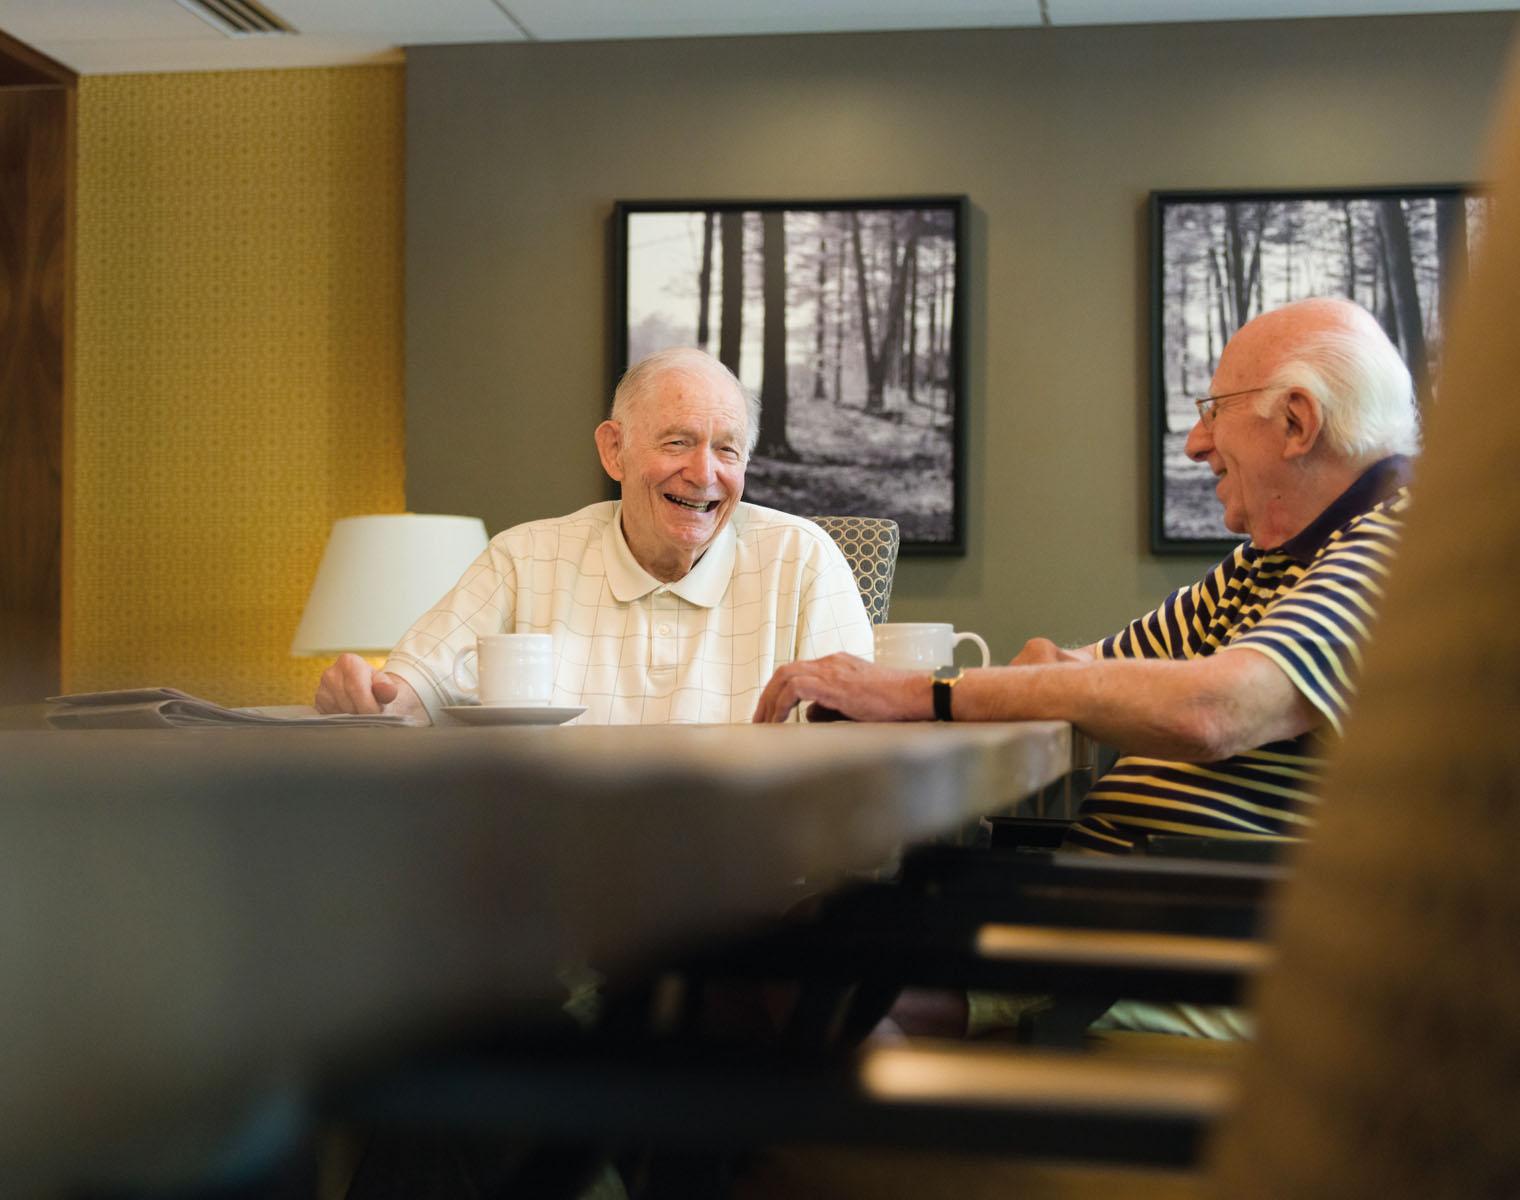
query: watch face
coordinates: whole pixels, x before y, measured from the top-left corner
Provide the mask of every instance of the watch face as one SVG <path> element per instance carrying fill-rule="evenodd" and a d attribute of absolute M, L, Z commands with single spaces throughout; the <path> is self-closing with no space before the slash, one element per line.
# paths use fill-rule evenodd
<path fill-rule="evenodd" d="M 953 681 L 959 679 L 962 673 L 962 668 L 951 665 L 938 667 L 934 673 L 935 680 Z"/>

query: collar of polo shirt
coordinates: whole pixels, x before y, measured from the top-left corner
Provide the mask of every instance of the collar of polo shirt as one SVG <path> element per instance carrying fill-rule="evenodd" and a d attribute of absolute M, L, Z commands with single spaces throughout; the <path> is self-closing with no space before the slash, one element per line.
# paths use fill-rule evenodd
<path fill-rule="evenodd" d="M 1339 497 L 1301 532 L 1286 540 L 1278 549 L 1301 564 L 1308 565 L 1336 531 L 1410 483 L 1413 472 L 1412 459 L 1402 455 L 1392 455 L 1373 464 Z"/>
<path fill-rule="evenodd" d="M 619 603 L 628 603 L 663 587 L 682 599 L 704 608 L 714 608 L 721 600 L 731 580 L 736 554 L 736 538 L 734 523 L 741 518 L 742 506 L 737 506 L 733 516 L 709 546 L 695 566 L 681 579 L 667 585 L 651 575 L 640 565 L 626 542 L 621 525 L 621 504 L 619 500 L 604 539 L 604 558 L 606 577 L 613 595 Z"/>

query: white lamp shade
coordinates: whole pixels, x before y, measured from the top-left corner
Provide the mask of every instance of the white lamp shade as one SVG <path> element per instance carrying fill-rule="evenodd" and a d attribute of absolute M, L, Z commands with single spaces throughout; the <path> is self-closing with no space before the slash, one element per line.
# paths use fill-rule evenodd
<path fill-rule="evenodd" d="M 442 515 L 396 514 L 349 517 L 335 522 L 292 645 L 292 656 L 316 656 L 348 651 L 371 653 L 389 651 L 418 617 L 427 611 L 448 591 L 488 543 L 483 522 L 477 518 Z"/>

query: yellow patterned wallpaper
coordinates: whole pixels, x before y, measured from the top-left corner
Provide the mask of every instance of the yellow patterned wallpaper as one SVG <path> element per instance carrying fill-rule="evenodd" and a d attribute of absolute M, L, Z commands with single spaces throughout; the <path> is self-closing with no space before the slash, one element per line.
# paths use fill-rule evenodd
<path fill-rule="evenodd" d="M 289 657 L 289 642 L 334 518 L 404 508 L 402 352 L 403 67 L 82 77 L 79 86 L 75 360 L 64 622 L 64 685 L 69 691 L 165 683 L 229 704 L 308 702 L 322 664 Z"/>

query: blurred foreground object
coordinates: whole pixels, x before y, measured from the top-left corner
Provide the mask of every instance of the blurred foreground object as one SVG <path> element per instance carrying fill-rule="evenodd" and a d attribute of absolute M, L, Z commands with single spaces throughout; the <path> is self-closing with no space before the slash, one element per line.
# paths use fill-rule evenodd
<path fill-rule="evenodd" d="M 1299 878 L 1284 900 L 1279 968 L 1266 979 L 1259 998 L 1260 1034 L 1242 1079 L 1242 1106 L 1220 1138 L 1213 1192 L 1230 1199 L 1491 1197 L 1520 1195 L 1520 954 L 1520 741 L 1520 629 L 1514 617 L 1520 590 L 1520 509 L 1514 502 L 1520 423 L 1514 396 L 1520 358 L 1520 62 L 1514 63 L 1486 175 L 1497 182 L 1493 221 L 1452 325 L 1440 401 L 1428 415 L 1426 452 L 1417 471 L 1411 515 L 1346 741 L 1330 772 L 1320 828 L 1299 861 Z"/>

